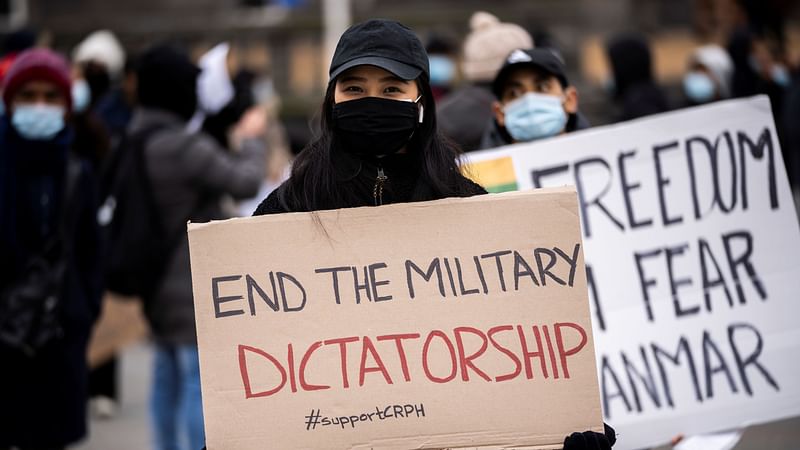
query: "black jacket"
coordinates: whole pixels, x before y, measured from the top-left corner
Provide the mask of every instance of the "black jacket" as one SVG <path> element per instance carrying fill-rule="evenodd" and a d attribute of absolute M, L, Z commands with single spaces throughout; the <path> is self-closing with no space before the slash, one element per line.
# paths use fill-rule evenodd
<path fill-rule="evenodd" d="M 99 313 L 102 284 L 99 236 L 96 214 L 95 180 L 86 161 L 80 163 L 80 174 L 74 186 L 72 206 L 75 216 L 72 254 L 66 261 L 65 282 L 59 302 L 63 338 L 49 342 L 34 358 L 27 356 L 16 349 L 0 344 L 0 447 L 19 446 L 26 448 L 62 447 L 80 439 L 86 434 L 87 367 L 86 350 L 92 326 Z M 41 254 L 42 246 L 56 237 L 64 207 L 63 189 L 67 163 L 67 152 L 71 139 L 69 130 L 64 131 L 53 142 L 32 144 L 23 140 L 12 130 L 7 118 L 0 117 L 0 256 L 0 290 L 5 289 L 21 277 L 23 268 L 31 257 Z"/>
<path fill-rule="evenodd" d="M 662 89 L 655 83 L 652 72 L 652 60 L 650 50 L 646 40 L 641 36 L 633 34 L 619 36 L 608 45 L 608 54 L 615 80 L 615 90 L 614 95 L 622 110 L 618 119 L 624 121 L 644 116 L 668 111 L 670 108 Z"/>
<path fill-rule="evenodd" d="M 468 85 L 458 89 L 442 99 L 437 106 L 437 115 L 439 130 L 449 138 L 456 142 L 463 151 L 467 152 L 479 149 L 486 124 L 493 120 L 492 105 L 496 99 L 488 86 L 476 85 Z"/>
<path fill-rule="evenodd" d="M 419 186 L 416 169 L 409 159 L 403 155 L 392 155 L 386 157 L 378 164 L 353 158 L 339 158 L 348 160 L 348 164 L 339 164 L 335 169 L 342 188 L 352 190 L 357 193 L 357 201 L 353 204 L 335 205 L 340 208 L 367 206 L 415 201 L 415 193 Z M 286 192 L 289 180 L 279 187 L 263 200 L 253 215 L 260 215 L 280 213 L 306 211 L 302 205 L 294 205 L 287 199 Z M 485 189 L 467 178 L 463 178 L 463 182 L 467 188 L 468 195 L 478 195 L 487 193 Z M 379 168 L 387 178 L 382 184 L 378 184 L 377 180 Z"/>
<path fill-rule="evenodd" d="M 187 218 L 195 223 L 228 218 L 221 208 L 220 197 L 228 193 L 235 198 L 245 198 L 256 194 L 264 173 L 266 152 L 265 145 L 260 139 L 245 140 L 241 151 L 234 153 L 226 151 L 209 136 L 204 133 L 193 134 L 185 131 L 185 123 L 180 117 L 166 110 L 141 107 L 135 111 L 129 126 L 130 133 L 134 134 L 155 126 L 162 127 L 144 145 L 146 161 L 161 218 L 170 233 L 185 229 Z M 189 259 L 188 241 L 185 231 L 181 231 L 180 240 L 170 258 L 162 282 L 153 298 L 145 306 L 145 314 L 154 337 L 158 342 L 171 345 L 194 344 L 196 340 L 195 320 Z"/>

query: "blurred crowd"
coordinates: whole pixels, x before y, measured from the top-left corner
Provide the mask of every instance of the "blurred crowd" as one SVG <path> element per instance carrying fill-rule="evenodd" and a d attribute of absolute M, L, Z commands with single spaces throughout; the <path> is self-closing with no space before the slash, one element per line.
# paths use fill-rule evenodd
<path fill-rule="evenodd" d="M 62 448 L 86 437 L 87 404 L 99 415 L 111 417 L 119 403 L 115 357 L 89 370 L 85 355 L 93 325 L 100 314 L 104 291 L 139 296 L 152 336 L 155 355 L 150 407 L 154 448 L 161 449 L 204 447 L 199 370 L 185 223 L 252 215 L 258 203 L 287 178 L 292 156 L 269 78 L 241 63 L 233 46 L 222 41 L 194 61 L 184 47 L 160 42 L 132 55 L 110 30 L 93 31 L 66 56 L 41 45 L 37 32 L 22 28 L 4 37 L 0 54 L 0 344 L 0 450 Z M 427 37 L 430 79 L 440 131 L 466 152 L 543 139 L 592 127 L 581 107 L 581 94 L 560 51 L 546 39 L 535 39 L 522 27 L 478 11 L 470 18 L 469 32 L 460 43 L 435 34 Z M 789 179 L 795 190 L 800 182 L 800 78 L 797 61 L 790 61 L 784 33 L 754 20 L 733 31 L 726 41 L 698 46 L 686 62 L 680 100 L 667 95 L 654 76 L 652 51 L 644 34 L 619 34 L 605 45 L 611 74 L 606 82 L 608 115 L 622 121 L 685 107 L 763 93 L 770 98 Z M 135 268 L 124 258 L 140 257 Z M 319 123 L 310 119 L 312 134 Z"/>

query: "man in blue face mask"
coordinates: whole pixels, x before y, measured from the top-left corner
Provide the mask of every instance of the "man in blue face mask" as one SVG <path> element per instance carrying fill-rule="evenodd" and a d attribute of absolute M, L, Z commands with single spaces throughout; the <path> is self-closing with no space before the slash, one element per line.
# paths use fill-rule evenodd
<path fill-rule="evenodd" d="M 103 270 L 100 264 L 101 243 L 96 219 L 95 180 L 88 164 L 70 152 L 73 136 L 71 121 L 71 88 L 69 66 L 61 56 L 47 49 L 33 49 L 20 54 L 9 69 L 2 86 L 6 114 L 0 115 L 0 269 L 0 357 L 3 365 L 0 377 L 0 448 L 64 448 L 86 435 L 87 366 L 86 351 L 91 330 L 100 308 Z"/>
<path fill-rule="evenodd" d="M 691 56 L 689 62 L 689 70 L 683 80 L 683 87 L 688 105 L 696 105 L 724 99 L 731 96 L 730 89 L 733 73 L 733 63 L 727 51 L 718 45 L 706 45 L 696 49 Z"/>
<path fill-rule="evenodd" d="M 66 128 L 66 117 L 71 108 L 71 82 L 63 60 L 57 55 L 42 48 L 24 53 L 25 58 L 20 57 L 12 67 L 7 75 L 3 89 L 4 101 L 11 124 L 18 135 L 25 140 L 34 141 L 51 141 Z"/>
<path fill-rule="evenodd" d="M 493 103 L 494 126 L 488 128 L 482 142 L 482 148 L 491 148 L 513 143 L 537 140 L 588 127 L 588 123 L 578 115 L 578 94 L 576 88 L 569 85 L 565 72 L 565 67 L 562 59 L 554 50 L 543 48 L 539 49 L 517 49 L 510 54 L 492 84 L 492 90 L 498 100 Z"/>

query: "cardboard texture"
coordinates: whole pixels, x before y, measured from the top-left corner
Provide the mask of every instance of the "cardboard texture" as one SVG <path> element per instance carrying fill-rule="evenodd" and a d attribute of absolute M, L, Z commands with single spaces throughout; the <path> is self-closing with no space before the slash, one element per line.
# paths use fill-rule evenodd
<path fill-rule="evenodd" d="M 96 367 L 109 359 L 127 346 L 135 343 L 145 338 L 149 330 L 143 314 L 141 300 L 137 298 L 122 297 L 107 291 L 103 298 L 102 313 L 94 328 L 88 349 L 87 356 L 90 367 Z"/>
<path fill-rule="evenodd" d="M 603 431 L 575 189 L 557 188 L 537 191 L 343 210 L 276 215 L 188 225 L 207 441 L 209 449 L 390 449 L 474 447 L 478 446 L 560 448 L 566 435 L 574 431 Z"/>
<path fill-rule="evenodd" d="M 714 103 L 536 142 L 469 154 L 470 170 L 488 189 L 505 190 L 576 184 L 579 196 L 602 401 L 606 420 L 620 435 L 614 450 L 647 448 L 662 445 L 676 435 L 690 436 L 800 416 L 800 301 L 800 228 L 767 96 Z"/>

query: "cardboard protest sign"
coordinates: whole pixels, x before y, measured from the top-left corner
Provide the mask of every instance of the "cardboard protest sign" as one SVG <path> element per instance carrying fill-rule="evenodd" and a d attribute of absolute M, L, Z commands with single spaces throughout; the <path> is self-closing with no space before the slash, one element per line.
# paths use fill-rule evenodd
<path fill-rule="evenodd" d="M 800 239 L 797 218 L 767 97 L 757 97 L 683 110 L 613 126 L 597 128 L 559 138 L 471 154 L 469 170 L 489 188 L 500 192 L 515 184 L 520 189 L 569 184 L 577 186 L 586 250 L 587 273 L 593 310 L 599 374 L 605 418 L 619 432 L 618 449 L 639 448 L 662 444 L 677 434 L 692 435 L 800 415 L 800 301 Z"/>
<path fill-rule="evenodd" d="M 90 367 L 96 367 L 107 361 L 128 346 L 144 339 L 148 333 L 148 326 L 145 320 L 140 299 L 124 297 L 107 291 L 103 297 L 103 304 L 100 317 L 94 327 L 87 352 L 87 358 Z"/>
<path fill-rule="evenodd" d="M 575 189 L 559 188 L 538 191 L 342 210 L 277 215 L 189 225 L 189 238 L 208 449 L 317 448 L 358 449 L 382 448 L 393 449 L 458 447 L 483 445 L 560 447 L 565 436 L 574 431 L 603 431 Z"/>

